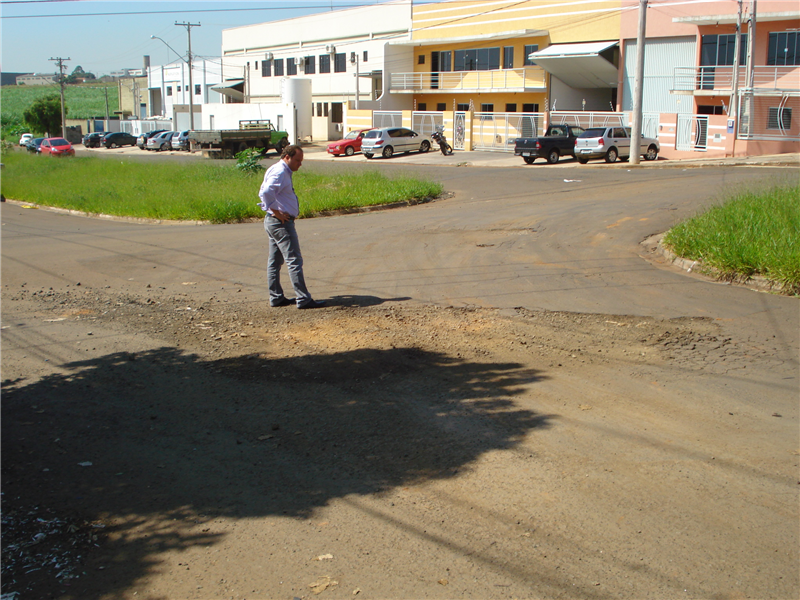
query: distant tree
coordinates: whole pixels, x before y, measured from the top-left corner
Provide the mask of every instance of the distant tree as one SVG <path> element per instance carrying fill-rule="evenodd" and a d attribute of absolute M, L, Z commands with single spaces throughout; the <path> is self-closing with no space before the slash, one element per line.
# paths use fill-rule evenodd
<path fill-rule="evenodd" d="M 60 99 L 58 95 L 51 95 L 35 100 L 23 113 L 23 119 L 33 132 L 42 133 L 46 133 L 52 136 L 56 136 L 60 134 L 62 124 Z"/>

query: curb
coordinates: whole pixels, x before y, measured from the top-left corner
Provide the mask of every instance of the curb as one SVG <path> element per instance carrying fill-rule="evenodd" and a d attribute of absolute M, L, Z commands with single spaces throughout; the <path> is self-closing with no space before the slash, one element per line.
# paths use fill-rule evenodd
<path fill-rule="evenodd" d="M 648 252 L 657 254 L 665 258 L 672 265 L 687 273 L 696 273 L 715 282 L 742 287 L 758 291 L 790 296 L 795 295 L 791 290 L 786 290 L 784 284 L 759 276 L 749 277 L 745 279 L 728 279 L 720 271 L 705 265 L 700 261 L 680 257 L 661 243 L 666 232 L 649 236 L 640 243 Z"/>

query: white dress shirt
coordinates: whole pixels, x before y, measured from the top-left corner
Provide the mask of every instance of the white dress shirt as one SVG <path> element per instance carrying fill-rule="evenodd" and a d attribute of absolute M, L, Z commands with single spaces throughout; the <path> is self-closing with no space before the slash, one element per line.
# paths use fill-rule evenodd
<path fill-rule="evenodd" d="M 292 179 L 293 172 L 284 160 L 280 160 L 267 170 L 258 194 L 261 201 L 259 205 L 261 209 L 273 215 L 273 210 L 285 212 L 295 218 L 299 216 L 299 202 L 293 188 Z"/>

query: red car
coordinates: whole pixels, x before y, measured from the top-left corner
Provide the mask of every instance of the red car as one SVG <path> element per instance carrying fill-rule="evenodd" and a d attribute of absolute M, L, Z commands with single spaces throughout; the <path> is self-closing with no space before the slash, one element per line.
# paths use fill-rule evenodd
<path fill-rule="evenodd" d="M 40 154 L 49 154 L 55 156 L 75 156 L 75 150 L 69 142 L 63 138 L 47 138 L 42 141 L 40 148 Z"/>
<path fill-rule="evenodd" d="M 364 134 L 372 128 L 367 129 L 353 130 L 349 132 L 343 139 L 332 142 L 327 146 L 327 152 L 335 156 L 343 154 L 347 156 L 351 156 L 356 152 L 360 152 Z"/>

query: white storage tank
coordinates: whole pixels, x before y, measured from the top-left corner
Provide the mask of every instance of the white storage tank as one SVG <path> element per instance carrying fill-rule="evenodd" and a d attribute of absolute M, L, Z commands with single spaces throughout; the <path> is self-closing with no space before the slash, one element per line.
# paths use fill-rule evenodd
<path fill-rule="evenodd" d="M 282 102 L 287 103 L 293 103 L 296 108 L 296 142 L 305 141 L 311 141 L 312 137 L 312 83 L 310 79 L 304 78 L 283 78 L 281 84 L 281 90 Z"/>

